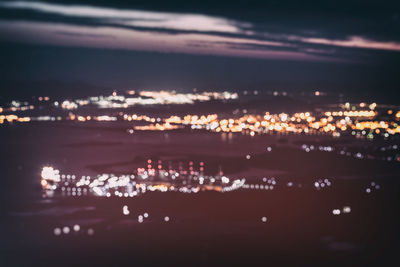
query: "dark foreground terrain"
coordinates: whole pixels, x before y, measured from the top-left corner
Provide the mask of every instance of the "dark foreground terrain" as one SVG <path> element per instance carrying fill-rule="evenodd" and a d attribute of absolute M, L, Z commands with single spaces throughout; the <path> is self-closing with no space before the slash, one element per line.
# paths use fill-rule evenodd
<path fill-rule="evenodd" d="M 50 124 L 14 125 L 0 129 L 2 153 L 0 247 L 0 266 L 43 266 L 104 265 L 155 266 L 272 265 L 307 266 L 312 265 L 345 266 L 392 266 L 398 252 L 399 224 L 399 163 L 348 157 L 326 152 L 304 152 L 296 144 L 315 142 L 338 143 L 327 137 L 263 136 L 250 137 L 238 135 L 222 138 L 220 134 L 183 132 L 126 134 L 125 130 L 115 125 L 108 127 L 83 126 L 71 123 L 62 125 Z M 65 196 L 43 197 L 40 185 L 41 167 L 51 165 L 66 173 L 81 175 L 93 175 L 103 173 L 128 173 L 135 168 L 146 165 L 146 158 L 158 158 L 186 162 L 190 160 L 205 162 L 206 172 L 216 174 L 219 165 L 228 177 L 246 178 L 246 184 L 266 184 L 262 177 L 275 177 L 277 183 L 271 191 L 247 188 L 225 193 L 207 191 L 194 194 L 150 192 L 134 198 L 71 197 Z M 315 180 L 329 178 L 331 186 L 316 190 Z M 123 205 L 129 206 L 129 215 L 123 215 Z M 145 213 L 149 215 L 141 222 L 137 219 Z M 266 146 L 272 146 L 272 151 L 266 151 Z M 341 210 L 336 216 L 333 210 Z"/>

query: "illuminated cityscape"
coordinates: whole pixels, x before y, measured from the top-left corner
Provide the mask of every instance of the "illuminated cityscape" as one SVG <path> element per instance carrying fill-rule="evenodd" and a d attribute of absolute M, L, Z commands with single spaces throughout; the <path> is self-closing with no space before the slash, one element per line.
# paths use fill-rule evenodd
<path fill-rule="evenodd" d="M 142 114 L 129 114 L 123 111 L 115 112 L 109 112 L 105 115 L 85 115 L 79 114 L 79 110 L 72 112 L 68 112 L 68 116 L 56 116 L 52 114 L 41 116 L 26 116 L 14 114 L 12 112 L 33 110 L 35 106 L 28 103 L 13 100 L 7 107 L 1 107 L 0 124 L 17 122 L 75 120 L 81 122 L 92 121 L 113 121 L 122 120 L 130 122 L 135 121 L 142 121 L 148 123 L 147 125 L 134 126 L 134 130 L 156 130 L 160 131 L 177 129 L 187 127 L 194 129 L 203 129 L 214 132 L 240 133 L 250 135 L 274 133 L 291 134 L 330 134 L 335 137 L 339 137 L 343 134 L 350 134 L 357 137 L 364 137 L 372 139 L 376 136 L 387 137 L 400 133 L 400 107 L 383 105 L 379 108 L 376 103 L 366 104 L 367 103 L 352 104 L 348 102 L 339 105 L 335 108 L 327 107 L 324 111 L 322 107 L 317 111 L 311 112 L 307 111 L 290 114 L 285 113 L 273 114 L 267 111 L 263 114 L 250 114 L 246 111 L 242 111 L 243 115 L 232 116 L 213 114 L 179 116 L 175 115 L 168 117 L 153 117 Z M 104 113 L 103 109 L 124 109 L 136 105 L 194 104 L 194 101 L 208 101 L 212 99 L 226 101 L 238 99 L 238 94 L 226 92 L 222 93 L 212 92 L 206 92 L 199 94 L 177 94 L 173 92 L 162 91 L 158 93 L 145 91 L 138 94 L 149 98 L 127 98 L 119 95 L 115 92 L 110 96 L 91 97 L 85 100 L 80 99 L 74 100 L 63 100 L 60 106 L 58 100 L 48 105 L 67 110 L 77 109 L 83 106 L 94 106 L 97 113 Z M 49 97 L 38 97 L 39 103 L 38 107 L 42 108 L 41 101 L 49 101 Z"/>
<path fill-rule="evenodd" d="M 161 236 L 165 234 L 158 225 L 191 225 L 197 210 L 205 204 L 203 214 L 212 213 L 211 219 L 228 224 L 244 222 L 250 225 L 269 226 L 258 230 L 257 238 L 272 234 L 268 228 L 277 227 L 282 217 L 275 206 L 292 197 L 304 202 L 296 219 L 301 221 L 306 213 L 317 223 L 317 217 L 328 220 L 343 219 L 340 227 L 345 228 L 351 219 L 379 198 L 391 193 L 390 184 L 400 166 L 400 106 L 362 102 L 324 103 L 324 92 L 310 92 L 314 104 L 307 110 L 295 106 L 290 109 L 260 107 L 254 104 L 254 99 L 275 99 L 283 103 L 299 96 L 270 94 L 223 92 L 208 92 L 178 93 L 174 91 L 129 91 L 122 93 L 113 92 L 108 96 L 98 96 L 85 98 L 53 99 L 47 96 L 40 96 L 28 101 L 11 100 L 2 104 L 0 116 L 0 131 L 28 131 L 33 135 L 29 143 L 18 138 L 19 134 L 9 137 L 16 150 L 25 150 L 26 145 L 36 147 L 32 151 L 40 151 L 35 169 L 40 171 L 34 174 L 36 185 L 40 185 L 40 199 L 56 205 L 79 206 L 75 208 L 62 208 L 56 218 L 53 211 L 43 206 L 36 216 L 54 216 L 37 231 L 63 245 L 69 239 L 105 238 L 116 231 L 136 232 L 136 224 L 150 227 Z M 163 202 L 177 201 L 174 208 L 158 204 L 135 204 L 145 198 L 150 203 L 154 197 Z M 223 210 L 230 210 L 232 205 L 240 206 L 242 200 L 252 206 L 248 210 L 234 208 L 234 214 L 228 215 Z M 207 214 L 200 224 L 210 228 Z M 335 241 L 327 241 L 328 252 L 335 249 L 329 248 Z M 83 219 L 89 217 L 96 218 L 99 211 L 101 219 Z M 122 225 L 113 225 L 115 220 L 121 220 Z M 300 207 L 288 205 L 288 211 Z M 82 204 L 88 202 L 93 204 L 79 208 Z M 268 201 L 268 209 L 264 208 L 264 201 Z M 12 217 L 20 218 L 18 211 Z M 189 195 L 197 197 L 185 199 Z"/>
<path fill-rule="evenodd" d="M 0 0 L 0 201 L 0 266 L 219 266 L 393 266 L 397 260 L 399 238 L 400 178 L 400 1 L 325 1 L 260 0 L 244 1 L 182 1 Z"/>

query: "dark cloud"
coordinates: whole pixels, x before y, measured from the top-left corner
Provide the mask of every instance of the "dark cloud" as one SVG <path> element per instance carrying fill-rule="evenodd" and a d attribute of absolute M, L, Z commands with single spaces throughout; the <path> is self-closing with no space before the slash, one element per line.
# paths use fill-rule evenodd
<path fill-rule="evenodd" d="M 121 1 L 91 0 L 73 1 L 50 1 L 55 3 L 66 4 L 81 4 L 121 8 L 187 13 L 196 13 L 213 15 L 251 22 L 255 24 L 265 24 L 259 30 L 265 30 L 295 34 L 300 33 L 313 35 L 314 33 L 321 34 L 328 38 L 342 38 L 350 34 L 355 35 L 361 35 L 380 40 L 400 40 L 400 1 L 352 0 L 321 1 L 307 0 L 300 1 L 292 0 L 274 0 L 270 1 L 260 0 L 226 0 L 214 1 L 210 0 L 198 1 L 173 1 L 149 0 Z"/>
<path fill-rule="evenodd" d="M 333 58 L 358 61 L 366 59 L 373 52 L 366 52 L 362 50 L 388 50 L 398 54 L 400 50 L 398 27 L 399 21 L 397 17 L 398 4 L 380 5 L 374 2 L 365 1 L 361 2 L 354 1 L 317 4 L 306 1 L 300 4 L 295 1 L 270 2 L 250 1 L 245 8 L 243 1 L 225 3 L 226 10 L 221 3 L 202 2 L 195 5 L 181 5 L 177 2 L 172 2 L 166 5 L 161 2 L 141 2 L 129 3 L 117 2 L 112 5 L 101 1 L 96 3 L 91 1 L 73 2 L 54 1 L 50 2 L 21 1 L 11 2 L 4 1 L 0 6 L 1 17 L 7 21 L 29 21 L 49 23 L 59 23 L 75 26 L 78 31 L 80 26 L 97 28 L 106 27 L 152 33 L 157 34 L 179 35 L 202 34 L 203 41 L 196 38 L 188 43 L 190 47 L 200 48 L 213 47 L 224 42 L 230 44 L 226 47 L 244 51 L 240 55 L 258 57 L 253 51 L 269 51 L 274 50 L 295 52 L 294 59 L 300 56 L 307 59 L 306 55 L 315 55 L 314 59 L 324 60 L 322 56 L 327 55 L 327 60 Z M 71 36 L 84 36 L 86 34 L 56 30 Z M 175 46 L 177 52 L 200 53 Z M 225 55 L 234 53 L 227 51 L 211 51 L 210 53 Z M 233 40 L 214 40 L 212 36 L 231 38 Z M 280 48 L 270 44 L 272 42 L 279 44 Z M 188 12 L 198 12 L 197 16 Z M 98 36 L 107 36 L 97 32 Z M 268 57 L 269 53 L 265 54 L 261 57 Z M 140 50 L 137 46 L 130 48 Z M 146 12 L 139 10 L 148 8 Z M 80 8 L 86 4 L 86 9 Z M 100 40 L 96 47 L 102 44 Z M 150 39 L 146 42 L 155 42 Z M 31 41 L 27 36 L 26 41 Z M 209 42 L 208 46 L 203 44 Z"/>
<path fill-rule="evenodd" d="M 115 38 L 114 36 L 98 34 L 93 34 L 87 33 L 83 34 L 75 33 L 60 31 L 56 31 L 53 33 L 57 34 L 71 36 L 79 37 L 83 36 L 93 38 Z"/>

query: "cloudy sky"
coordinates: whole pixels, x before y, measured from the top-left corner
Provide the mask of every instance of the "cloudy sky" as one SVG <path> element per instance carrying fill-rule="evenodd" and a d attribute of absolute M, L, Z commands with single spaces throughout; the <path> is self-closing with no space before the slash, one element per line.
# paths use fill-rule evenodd
<path fill-rule="evenodd" d="M 347 90 L 346 86 L 362 90 L 370 90 L 380 85 L 392 91 L 397 88 L 396 69 L 400 51 L 400 4 L 395 1 L 318 1 L 257 1 L 193 1 L 189 2 L 167 1 L 99 1 L 0 1 L 0 43 L 5 60 L 0 67 L 5 86 L 13 87 L 22 82 L 40 82 L 49 81 L 86 83 L 97 86 L 148 87 L 215 87 L 274 87 L 288 89 L 292 87 L 325 87 L 329 89 Z"/>

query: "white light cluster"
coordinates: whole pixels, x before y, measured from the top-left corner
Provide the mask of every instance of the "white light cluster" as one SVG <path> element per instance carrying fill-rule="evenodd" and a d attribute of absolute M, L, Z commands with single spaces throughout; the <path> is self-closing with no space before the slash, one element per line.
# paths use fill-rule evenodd
<path fill-rule="evenodd" d="M 242 179 L 238 179 L 233 181 L 232 185 L 227 187 L 223 188 L 223 192 L 227 192 L 239 189 L 239 188 L 243 187 L 243 184 L 244 186 L 246 180 L 244 178 Z"/>
<path fill-rule="evenodd" d="M 315 189 L 320 190 L 330 187 L 332 184 L 332 183 L 329 179 L 325 178 L 326 179 L 318 179 L 318 180 L 314 182 L 314 185 Z"/>
<path fill-rule="evenodd" d="M 48 196 L 52 196 L 56 192 L 69 196 L 77 196 L 90 195 L 104 197 L 135 197 L 147 192 L 158 191 L 162 192 L 173 191 L 185 193 L 196 193 L 206 190 L 225 192 L 236 190 L 243 186 L 245 180 L 232 180 L 225 176 L 206 176 L 197 171 L 190 169 L 190 171 L 184 170 L 170 170 L 138 168 L 135 174 L 117 176 L 112 174 L 100 174 L 95 177 L 85 176 L 78 178 L 74 175 L 60 175 L 58 170 L 56 170 L 52 167 L 44 167 L 42 170 L 42 187 L 46 192 Z M 128 211 L 127 207 L 123 209 L 124 215 Z"/>
<path fill-rule="evenodd" d="M 332 210 L 332 213 L 333 215 L 348 214 L 351 212 L 351 207 L 349 206 L 344 206 L 342 209 L 336 208 Z"/>
<path fill-rule="evenodd" d="M 192 93 L 178 93 L 174 91 L 141 91 L 137 94 L 133 93 L 132 95 L 130 90 L 129 92 L 129 96 L 119 95 L 115 92 L 111 95 L 107 96 L 93 96 L 85 99 L 65 100 L 61 103 L 61 109 L 71 110 L 79 108 L 80 106 L 93 105 L 103 109 L 108 108 L 126 108 L 137 105 L 154 105 L 177 104 L 193 104 L 197 101 L 202 102 L 214 99 L 219 100 L 232 100 L 238 98 L 238 94 L 229 92 L 214 92 Z M 59 106 L 57 101 L 54 106 Z"/>
<path fill-rule="evenodd" d="M 42 179 L 44 179 L 48 181 L 58 182 L 60 181 L 60 177 L 59 170 L 57 170 L 52 167 L 43 167 L 42 170 L 41 175 Z"/>
<path fill-rule="evenodd" d="M 369 194 L 370 193 L 374 190 L 378 190 L 380 189 L 380 185 L 373 181 L 372 181 L 368 187 L 367 187 L 365 191 Z"/>
<path fill-rule="evenodd" d="M 65 226 L 61 228 L 59 227 L 54 228 L 53 232 L 55 236 L 60 236 L 62 234 L 66 235 L 70 234 L 72 230 L 76 233 L 80 232 L 81 228 L 80 225 L 76 224 L 71 228 L 69 226 Z"/>

